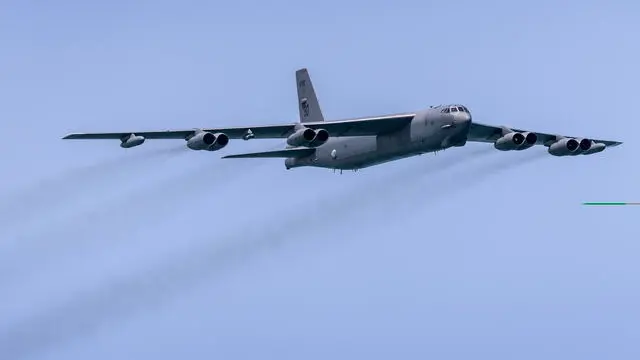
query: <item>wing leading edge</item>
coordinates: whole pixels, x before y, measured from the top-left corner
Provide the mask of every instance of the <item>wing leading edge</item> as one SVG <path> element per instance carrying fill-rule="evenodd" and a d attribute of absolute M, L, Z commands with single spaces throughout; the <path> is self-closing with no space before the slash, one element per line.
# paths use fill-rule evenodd
<path fill-rule="evenodd" d="M 270 139 L 285 138 L 292 134 L 301 123 L 290 123 L 292 124 L 265 125 L 238 127 L 205 128 L 201 129 L 155 131 L 138 131 L 91 133 L 71 133 L 62 138 L 66 140 L 71 139 L 125 139 L 133 134 L 148 139 L 187 139 L 199 131 L 214 133 L 224 133 L 231 139 Z M 325 129 L 332 137 L 345 136 L 359 136 L 376 135 L 395 131 L 409 123 L 414 117 L 415 113 L 408 113 L 383 116 L 351 119 L 328 122 L 314 122 L 304 123 L 305 127 L 316 129 Z"/>
<path fill-rule="evenodd" d="M 468 141 L 475 142 L 493 143 L 498 150 L 523 150 L 535 145 L 542 145 L 547 147 L 550 154 L 560 156 L 583 154 L 590 154 L 602 151 L 608 147 L 614 147 L 622 144 L 623 142 L 588 138 L 568 136 L 530 131 L 514 128 L 510 128 L 502 126 L 494 126 L 474 122 L 471 125 L 468 136 Z"/>
<path fill-rule="evenodd" d="M 543 145 L 547 146 L 556 141 L 562 138 L 582 138 L 571 136 L 555 135 L 539 132 L 529 131 L 520 129 L 489 125 L 473 122 L 470 129 L 468 137 L 468 141 L 477 142 L 490 142 L 492 143 L 504 135 L 504 130 L 522 133 L 533 132 L 538 136 L 535 145 Z M 617 146 L 622 144 L 622 142 L 606 140 L 590 139 L 597 143 L 602 143 L 609 147 Z"/>

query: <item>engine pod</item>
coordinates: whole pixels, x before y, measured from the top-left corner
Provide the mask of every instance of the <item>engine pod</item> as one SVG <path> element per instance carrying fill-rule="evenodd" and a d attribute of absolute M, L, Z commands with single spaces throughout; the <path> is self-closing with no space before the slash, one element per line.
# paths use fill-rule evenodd
<path fill-rule="evenodd" d="M 141 136 L 137 136 L 134 134 L 132 134 L 122 140 L 120 146 L 120 147 L 125 148 L 130 148 L 135 147 L 141 145 L 146 141 L 145 137 Z"/>

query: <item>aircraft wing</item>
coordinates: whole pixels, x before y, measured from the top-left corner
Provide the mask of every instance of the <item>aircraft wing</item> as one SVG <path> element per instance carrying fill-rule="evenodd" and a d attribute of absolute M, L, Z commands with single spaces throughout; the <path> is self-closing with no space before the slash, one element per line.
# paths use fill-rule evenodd
<path fill-rule="evenodd" d="M 316 150 L 312 148 L 288 148 L 290 149 L 277 150 L 249 153 L 229 155 L 223 156 L 222 158 L 277 158 L 300 157 L 307 156 L 313 154 Z"/>
<path fill-rule="evenodd" d="M 214 133 L 223 133 L 232 139 L 246 139 L 247 134 L 252 134 L 251 138 L 264 139 L 286 138 L 294 132 L 295 126 L 299 124 L 293 123 L 289 124 L 210 128 L 181 130 L 112 132 L 98 133 L 74 133 L 67 135 L 62 139 L 123 139 L 133 134 L 149 139 L 185 139 L 192 135 L 199 130 Z M 416 114 L 407 113 L 375 117 L 351 119 L 328 122 L 316 122 L 304 123 L 305 127 L 316 129 L 322 128 L 329 132 L 330 136 L 359 136 L 374 135 L 392 132 L 401 128 L 410 122 Z"/>
<path fill-rule="evenodd" d="M 505 132 L 510 132 L 510 131 L 523 133 L 528 132 L 533 132 L 538 136 L 535 145 L 541 145 L 548 146 L 558 140 L 565 137 L 568 138 L 574 138 L 578 139 L 582 137 L 565 136 L 525 130 L 500 126 L 496 126 L 488 125 L 472 122 L 468 137 L 468 141 L 475 142 L 483 142 L 492 143 L 505 134 Z M 606 140 L 590 139 L 596 143 L 601 143 L 608 147 L 613 147 L 622 144 L 622 142 Z"/>

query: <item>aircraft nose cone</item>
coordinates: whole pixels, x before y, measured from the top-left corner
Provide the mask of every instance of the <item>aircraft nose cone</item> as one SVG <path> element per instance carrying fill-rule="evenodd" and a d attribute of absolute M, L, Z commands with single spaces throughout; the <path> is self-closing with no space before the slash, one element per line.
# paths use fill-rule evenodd
<path fill-rule="evenodd" d="M 469 113 L 465 112 L 459 112 L 455 114 L 454 117 L 456 123 L 463 124 L 471 121 L 471 116 Z"/>

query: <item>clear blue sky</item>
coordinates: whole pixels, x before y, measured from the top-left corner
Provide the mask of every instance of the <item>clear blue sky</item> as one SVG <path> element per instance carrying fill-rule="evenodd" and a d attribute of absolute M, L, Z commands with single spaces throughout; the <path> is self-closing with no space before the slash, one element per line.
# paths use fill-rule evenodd
<path fill-rule="evenodd" d="M 637 359 L 640 355 L 640 303 L 638 222 L 640 208 L 584 208 L 581 201 L 640 201 L 636 136 L 640 131 L 638 111 L 640 4 L 630 1 L 578 1 L 306 2 L 277 0 L 268 2 L 142 1 L 7 1 L 0 5 L 0 117 L 2 122 L 0 213 L 0 359 L 143 359 L 208 358 L 349 359 L 358 358 Z M 280 142 L 234 142 L 218 153 L 189 152 L 180 141 L 156 141 L 125 151 L 115 142 L 67 142 L 59 139 L 68 132 L 182 128 L 296 121 L 294 70 L 308 67 L 327 119 L 418 110 L 439 103 L 464 103 L 478 122 L 624 141 L 624 146 L 589 157 L 553 158 L 539 148 L 521 153 L 479 152 L 490 145 L 471 145 L 432 156 L 417 157 L 341 176 L 320 168 L 285 171 L 282 160 L 219 160 L 222 154 L 274 147 Z"/>

